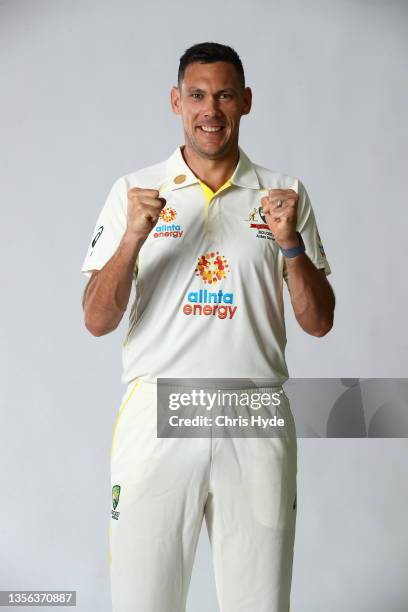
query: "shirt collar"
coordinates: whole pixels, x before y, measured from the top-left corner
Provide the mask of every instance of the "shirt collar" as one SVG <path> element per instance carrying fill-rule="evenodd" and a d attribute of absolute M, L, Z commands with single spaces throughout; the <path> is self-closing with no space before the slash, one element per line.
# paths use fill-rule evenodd
<path fill-rule="evenodd" d="M 178 145 L 175 151 L 166 161 L 166 178 L 160 189 L 161 190 L 171 191 L 194 184 L 199 182 L 198 178 L 189 167 L 185 161 L 181 151 L 182 145 Z M 251 161 L 240 146 L 239 149 L 239 161 L 230 179 L 232 184 L 241 187 L 255 189 L 259 189 L 260 187 L 257 174 Z"/>
<path fill-rule="evenodd" d="M 239 161 L 231 178 L 231 183 L 237 186 L 247 188 L 256 189 L 260 188 L 258 177 L 253 164 L 241 147 L 237 147 L 239 148 Z"/>

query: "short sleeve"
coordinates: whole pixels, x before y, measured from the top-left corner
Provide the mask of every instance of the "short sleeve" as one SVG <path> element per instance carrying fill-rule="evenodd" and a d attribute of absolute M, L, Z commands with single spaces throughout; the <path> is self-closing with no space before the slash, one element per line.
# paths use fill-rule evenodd
<path fill-rule="evenodd" d="M 113 185 L 109 193 L 105 203 L 98 217 L 85 258 L 82 265 L 81 270 L 87 277 L 91 277 L 91 270 L 97 270 L 101 269 L 117 250 L 122 237 L 126 230 L 127 222 L 127 187 L 124 178 L 119 178 Z"/>
<path fill-rule="evenodd" d="M 318 229 L 315 217 L 308 194 L 302 182 L 298 179 L 298 192 L 299 196 L 298 205 L 297 231 L 301 234 L 306 249 L 306 253 L 315 266 L 319 269 L 324 269 L 326 276 L 332 273 Z M 285 259 L 283 273 L 285 280 L 287 277 Z"/>

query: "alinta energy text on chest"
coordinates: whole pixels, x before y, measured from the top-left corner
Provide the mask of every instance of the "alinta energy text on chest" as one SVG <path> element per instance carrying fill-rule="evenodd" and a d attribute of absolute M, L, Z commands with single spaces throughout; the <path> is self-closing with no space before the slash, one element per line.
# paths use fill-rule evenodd
<path fill-rule="evenodd" d="M 233 305 L 234 299 L 233 293 L 225 293 L 220 289 L 217 291 L 213 292 L 206 289 L 201 289 L 197 291 L 190 291 L 187 295 L 187 299 L 189 303 L 183 305 L 183 313 L 187 315 L 193 315 L 216 316 L 220 319 L 233 319 L 238 307 Z"/>
<path fill-rule="evenodd" d="M 201 289 L 198 291 L 192 291 L 188 293 L 187 298 L 189 302 L 196 303 L 211 303 L 218 304 L 222 302 L 230 304 L 234 303 L 233 302 L 233 293 L 224 293 L 221 288 L 217 292 L 212 292 L 206 289 Z"/>
<path fill-rule="evenodd" d="M 175 209 L 170 207 L 166 207 L 161 210 L 159 218 L 164 222 L 164 224 L 156 226 L 153 234 L 153 238 L 165 238 L 169 237 L 176 238 L 181 238 L 183 234 L 183 230 L 182 230 L 180 225 L 172 223 L 177 217 L 177 213 Z"/>
<path fill-rule="evenodd" d="M 153 238 L 171 237 L 174 238 L 181 238 L 183 234 L 183 230 L 181 230 L 181 226 L 176 224 L 169 225 L 157 225 L 153 234 Z"/>

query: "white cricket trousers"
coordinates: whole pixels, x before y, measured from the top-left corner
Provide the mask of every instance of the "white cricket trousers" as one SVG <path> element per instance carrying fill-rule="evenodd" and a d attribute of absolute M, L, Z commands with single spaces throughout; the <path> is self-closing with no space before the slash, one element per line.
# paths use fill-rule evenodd
<path fill-rule="evenodd" d="M 112 612 L 184 612 L 196 548 L 203 520 L 205 516 L 212 552 L 219 612 L 289 612 L 297 505 L 296 501 L 297 443 L 295 426 L 287 397 L 273 410 L 284 417 L 292 429 L 290 437 L 256 438 L 157 438 L 156 384 L 135 379 L 129 384 L 123 398 L 112 435 L 111 460 L 112 501 L 109 534 Z"/>

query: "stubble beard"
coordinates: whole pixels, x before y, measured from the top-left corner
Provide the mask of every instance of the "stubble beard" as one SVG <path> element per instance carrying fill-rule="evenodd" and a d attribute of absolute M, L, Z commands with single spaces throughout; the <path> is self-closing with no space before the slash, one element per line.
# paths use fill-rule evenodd
<path fill-rule="evenodd" d="M 185 138 L 189 145 L 197 155 L 206 159 L 216 160 L 224 156 L 225 153 L 227 152 L 231 145 L 231 140 L 226 140 L 217 151 L 213 153 L 209 153 L 204 149 L 200 147 L 196 139 L 192 137 L 191 138 L 185 129 Z"/>

